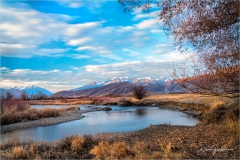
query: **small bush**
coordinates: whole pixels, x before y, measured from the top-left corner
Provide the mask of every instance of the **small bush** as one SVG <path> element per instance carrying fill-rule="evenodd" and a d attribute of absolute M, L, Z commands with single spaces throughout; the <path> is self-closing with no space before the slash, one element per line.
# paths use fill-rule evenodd
<path fill-rule="evenodd" d="M 23 148 L 22 146 L 17 146 L 19 147 L 15 147 L 14 146 L 13 151 L 14 158 L 21 159 L 25 159 L 29 158 L 28 155 L 28 151 Z"/>
<path fill-rule="evenodd" d="M 39 113 L 37 109 L 33 108 L 34 109 L 29 109 L 26 114 L 26 118 L 29 120 L 37 120 L 38 119 L 40 114 Z"/>
<path fill-rule="evenodd" d="M 79 137 L 77 137 L 73 139 L 71 145 L 71 150 L 78 152 L 81 152 L 85 149 L 83 147 L 84 143 L 84 139 Z"/>
<path fill-rule="evenodd" d="M 149 157 L 148 152 L 148 144 L 147 144 L 144 142 L 136 142 L 136 143 L 133 148 L 135 153 L 135 158 L 140 159 L 144 158 L 148 158 Z"/>
<path fill-rule="evenodd" d="M 131 106 L 132 104 L 132 102 L 130 100 L 122 99 L 118 101 L 118 105 L 121 106 Z"/>
<path fill-rule="evenodd" d="M 103 159 L 110 158 L 110 154 L 111 146 L 108 142 L 99 142 L 99 144 L 93 148 L 93 149 L 89 152 L 95 156 L 95 158 L 99 159 Z"/>
<path fill-rule="evenodd" d="M 84 135 L 81 137 L 77 136 L 73 136 L 71 140 L 70 139 L 71 143 L 71 147 L 70 147 L 72 151 L 79 153 L 77 154 L 82 154 L 86 151 L 92 148 L 95 143 L 91 135 Z"/>
<path fill-rule="evenodd" d="M 76 106 L 71 106 L 67 108 L 66 107 L 66 111 L 75 110 L 80 110 L 80 107 Z"/>
<path fill-rule="evenodd" d="M 212 112 L 216 110 L 221 110 L 226 109 L 225 105 L 222 101 L 218 101 L 216 102 L 215 102 L 211 105 L 210 110 L 210 112 Z"/>
<path fill-rule="evenodd" d="M 130 149 L 126 144 L 125 142 L 118 142 L 114 143 L 111 147 L 110 154 L 110 158 L 118 159 L 122 159 L 133 155 L 133 153 Z"/>
<path fill-rule="evenodd" d="M 60 115 L 60 110 L 51 108 L 46 108 L 39 110 L 40 116 L 40 118 L 55 117 Z"/>

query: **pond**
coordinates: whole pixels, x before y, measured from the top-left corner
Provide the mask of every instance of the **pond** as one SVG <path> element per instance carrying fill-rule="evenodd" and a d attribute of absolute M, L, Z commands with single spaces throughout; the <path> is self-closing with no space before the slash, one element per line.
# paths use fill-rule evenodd
<path fill-rule="evenodd" d="M 151 125 L 162 124 L 181 125 L 192 126 L 196 125 L 199 121 L 181 112 L 176 110 L 166 109 L 162 109 L 158 107 L 140 106 L 123 107 L 115 106 L 111 106 L 112 110 L 110 111 L 97 111 L 85 113 L 82 115 L 86 116 L 82 119 L 49 126 L 43 127 L 38 127 L 1 135 L 1 141 L 3 142 L 13 138 L 15 136 L 19 136 L 21 141 L 25 140 L 30 139 L 37 141 L 49 141 L 58 140 L 66 136 L 75 134 L 79 135 L 88 134 L 94 134 L 104 132 L 125 132 L 138 130 L 146 128 Z M 60 106 L 55 105 L 51 106 L 49 105 L 47 106 L 31 106 L 34 108 L 40 108 L 49 107 L 56 108 Z M 87 110 L 89 107 L 81 105 L 81 110 Z"/>

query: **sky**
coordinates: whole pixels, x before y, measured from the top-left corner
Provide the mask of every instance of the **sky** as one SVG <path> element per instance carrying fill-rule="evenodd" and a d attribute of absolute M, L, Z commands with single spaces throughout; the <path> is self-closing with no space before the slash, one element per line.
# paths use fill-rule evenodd
<path fill-rule="evenodd" d="M 115 0 L 61 0 L 44 1 L 36 0 L 2 0 L 0 8 L 1 17 L 0 22 L 1 75 L 0 77 L 1 87 L 7 87 L 29 85 L 36 85 L 47 89 L 53 92 L 75 88 L 79 87 L 93 81 L 100 81 L 115 77 L 128 77 L 132 78 L 149 77 L 157 78 L 163 76 L 170 78 L 169 71 L 171 68 L 172 63 L 177 64 L 183 62 L 186 57 L 176 50 L 173 44 L 173 37 L 167 36 L 162 27 L 162 23 L 157 16 L 159 9 L 156 5 L 152 5 L 152 13 L 144 13 L 139 9 L 132 10 L 134 12 L 125 13 L 123 7 Z"/>

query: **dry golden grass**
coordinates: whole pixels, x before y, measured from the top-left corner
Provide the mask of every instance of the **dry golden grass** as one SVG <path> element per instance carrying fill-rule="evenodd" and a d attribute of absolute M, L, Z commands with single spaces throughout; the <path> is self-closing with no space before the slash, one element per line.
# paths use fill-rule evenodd
<path fill-rule="evenodd" d="M 78 137 L 76 137 L 72 140 L 71 147 L 72 150 L 77 152 L 81 152 L 84 148 L 83 149 L 84 139 L 77 136 Z"/>
<path fill-rule="evenodd" d="M 132 153 L 129 147 L 130 146 L 127 146 L 125 142 L 116 142 L 111 146 L 110 151 L 110 158 L 113 159 L 122 159 L 129 156 L 130 154 L 130 157 Z"/>
<path fill-rule="evenodd" d="M 152 159 L 162 159 L 162 154 L 159 152 L 156 151 L 152 153 L 151 158 Z"/>
<path fill-rule="evenodd" d="M 101 142 L 90 151 L 90 153 L 94 155 L 96 159 L 180 159 L 182 158 L 182 154 L 175 152 L 174 153 L 171 149 L 171 144 L 168 145 L 164 148 L 160 147 L 163 152 L 155 151 L 151 151 L 149 148 L 149 144 L 144 142 L 141 142 L 137 141 L 132 147 L 128 146 L 124 141 L 122 142 L 115 142 L 112 144 L 107 143 L 109 142 Z"/>
<path fill-rule="evenodd" d="M 65 109 L 66 111 L 75 110 L 80 110 L 80 107 L 78 106 L 71 106 Z"/>
<path fill-rule="evenodd" d="M 1 157 L 5 159 L 92 159 L 93 157 L 89 152 L 93 147 L 93 146 L 97 144 L 97 141 L 94 141 L 91 136 L 87 135 L 81 136 L 81 137 L 74 135 L 72 136 L 66 137 L 61 140 L 57 142 L 35 142 L 31 141 L 23 142 L 19 142 L 19 140 L 12 140 L 12 141 L 1 144 Z M 80 141 L 80 145 L 78 144 Z"/>
<path fill-rule="evenodd" d="M 137 141 L 133 148 L 135 154 L 135 158 L 140 159 L 147 158 L 149 157 L 148 148 L 148 144 L 144 142 L 139 142 Z"/>
<path fill-rule="evenodd" d="M 99 144 L 93 148 L 93 149 L 89 152 L 95 156 L 95 158 L 99 159 L 110 158 L 110 153 L 111 147 L 109 143 L 107 142 L 99 142 Z"/>
<path fill-rule="evenodd" d="M 23 148 L 23 146 L 20 146 L 14 147 L 12 152 L 14 157 L 14 158 L 21 159 L 30 159 L 37 158 L 38 156 L 34 150 L 33 146 L 31 145 L 30 144 L 29 148 Z"/>
<path fill-rule="evenodd" d="M 225 104 L 221 101 L 215 101 L 211 106 L 209 111 L 212 112 L 212 111 L 219 110 L 226 109 Z"/>
<path fill-rule="evenodd" d="M 77 106 L 72 106 L 65 108 L 56 109 L 52 108 L 48 108 L 40 109 L 30 108 L 30 107 L 29 103 L 20 101 L 5 101 L 1 103 L 1 125 L 5 125 L 19 122 L 32 120 L 36 120 L 40 118 L 55 117 L 60 116 L 62 112 L 74 110 L 78 110 L 81 109 Z"/>
<path fill-rule="evenodd" d="M 207 106 L 209 106 L 214 102 L 224 102 L 225 105 L 229 106 L 237 102 L 234 101 L 237 101 L 238 98 L 232 98 L 216 96 L 208 96 L 197 94 L 163 94 L 161 95 L 152 95 L 143 99 L 142 101 L 150 100 L 158 102 L 159 101 L 172 101 L 188 103 L 198 103 L 203 104 Z"/>

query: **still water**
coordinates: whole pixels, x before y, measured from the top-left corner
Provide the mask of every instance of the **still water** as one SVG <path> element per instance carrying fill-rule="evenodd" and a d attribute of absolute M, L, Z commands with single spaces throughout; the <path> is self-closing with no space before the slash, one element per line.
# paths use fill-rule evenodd
<path fill-rule="evenodd" d="M 82 115 L 86 116 L 82 119 L 54 125 L 43 127 L 38 127 L 15 132 L 1 135 L 1 141 L 3 142 L 8 140 L 17 135 L 21 141 L 30 139 L 38 141 L 49 141 L 58 140 L 63 137 L 68 136 L 74 134 L 80 135 L 87 134 L 92 134 L 104 132 L 123 132 L 139 130 L 147 127 L 151 125 L 161 124 L 182 125 L 191 126 L 196 125 L 199 121 L 181 112 L 175 110 L 165 109 L 161 109 L 157 107 L 153 107 L 141 106 L 142 107 L 135 106 L 127 107 L 111 106 L 113 110 L 109 111 L 98 111 L 85 113 Z M 60 107 L 55 105 L 51 106 L 49 105 L 47 106 L 31 106 L 34 108 L 39 108 L 50 107 L 55 108 Z M 86 106 L 80 106 L 81 110 L 86 110 L 89 108 Z"/>

